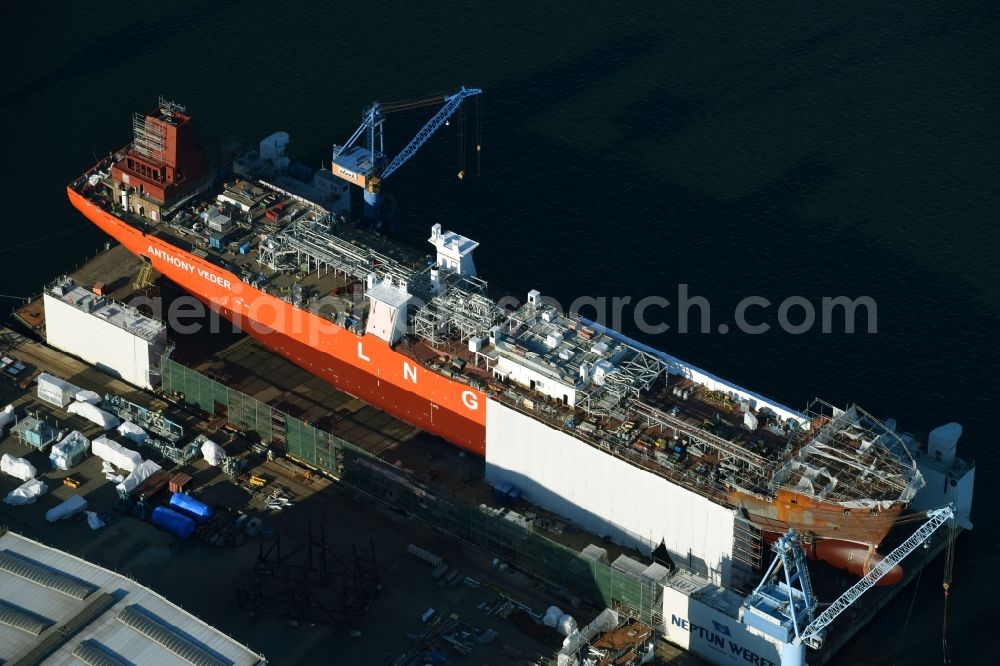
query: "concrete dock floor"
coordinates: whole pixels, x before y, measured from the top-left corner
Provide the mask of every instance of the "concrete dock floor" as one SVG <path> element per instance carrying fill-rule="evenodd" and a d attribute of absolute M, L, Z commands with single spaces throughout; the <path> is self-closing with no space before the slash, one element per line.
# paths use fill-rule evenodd
<path fill-rule="evenodd" d="M 0 522 L 15 531 L 133 577 L 269 657 L 274 664 L 312 662 L 389 663 L 393 656 L 413 648 L 405 633 L 422 631 L 420 615 L 430 606 L 482 628 L 493 627 L 500 634 L 492 644 L 477 646 L 470 656 L 450 656 L 451 663 L 528 663 L 540 655 L 552 655 L 561 643 L 555 634 L 543 642 L 525 635 L 509 621 L 487 614 L 478 607 L 496 597 L 497 589 L 541 612 L 555 600 L 522 575 L 503 573 L 491 567 L 491 558 L 375 503 L 362 502 L 330 480 L 301 474 L 302 470 L 283 461 L 262 462 L 252 471 L 262 473 L 294 499 L 294 506 L 278 515 L 266 513 L 260 497 L 253 498 L 248 488 L 234 484 L 202 459 L 182 468 L 193 476 L 194 494 L 208 502 L 262 517 L 289 549 L 302 542 L 310 523 L 315 531 L 323 524 L 330 549 L 346 557 L 355 545 L 364 548 L 374 541 L 383 586 L 365 618 L 362 639 L 350 638 L 345 627 L 293 626 L 278 616 L 251 617 L 237 605 L 236 590 L 245 583 L 254 566 L 261 538 L 250 539 L 240 547 L 215 548 L 195 539 L 182 543 L 150 524 L 112 511 L 117 493 L 101 472 L 99 459 L 90 457 L 69 472 L 52 469 L 45 455 L 9 437 L 0 442 L 0 452 L 28 458 L 50 490 L 31 506 L 0 505 Z M 5 352 L 102 394 L 111 389 L 147 406 L 166 406 L 161 401 L 45 347 L 4 330 Z M 9 381 L 0 381 L 0 402 L 45 413 L 61 427 L 79 429 L 92 438 L 98 429 L 51 405 L 44 405 Z M 439 554 L 482 585 L 476 589 L 463 585 L 440 589 L 431 577 L 431 567 L 405 552 L 409 542 Z M 75 493 L 86 498 L 92 510 L 110 515 L 110 525 L 93 532 L 81 518 L 47 524 L 44 512 Z M 4 474 L 0 478 L 0 494 L 5 495 L 21 482 Z M 69 474 L 83 483 L 76 491 L 61 483 Z"/>

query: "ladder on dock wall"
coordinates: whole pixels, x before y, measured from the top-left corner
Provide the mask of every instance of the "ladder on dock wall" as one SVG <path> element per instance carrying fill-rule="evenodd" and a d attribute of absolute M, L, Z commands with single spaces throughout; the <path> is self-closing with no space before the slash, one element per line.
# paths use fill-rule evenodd
<path fill-rule="evenodd" d="M 734 583 L 738 583 L 741 578 L 750 581 L 759 579 L 762 568 L 764 546 L 763 535 L 761 529 L 739 514 L 735 519 L 734 524 L 732 558 L 732 565 L 734 570 Z"/>
<path fill-rule="evenodd" d="M 153 277 L 153 266 L 150 260 L 143 257 L 142 264 L 133 282 L 133 289 L 138 292 L 143 292 L 149 289 L 155 285 Z"/>
<path fill-rule="evenodd" d="M 278 450 L 283 452 L 287 451 L 286 424 L 285 415 L 275 408 L 271 413 L 271 442 Z"/>

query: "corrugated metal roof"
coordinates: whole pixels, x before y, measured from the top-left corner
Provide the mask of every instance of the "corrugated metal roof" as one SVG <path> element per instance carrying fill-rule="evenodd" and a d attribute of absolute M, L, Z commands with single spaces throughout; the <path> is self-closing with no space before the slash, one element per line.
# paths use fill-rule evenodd
<path fill-rule="evenodd" d="M 0 600 L 0 623 L 20 630 L 38 637 L 45 629 L 54 623 L 36 614 L 28 612 L 1 599 Z"/>
<path fill-rule="evenodd" d="M 80 642 L 73 651 L 72 655 L 89 666 L 129 666 L 128 663 L 120 659 L 109 650 L 93 639 L 87 639 Z"/>
<path fill-rule="evenodd" d="M 0 554 L 12 559 L 33 564 L 45 572 L 53 573 L 85 585 L 92 584 L 97 588 L 82 600 L 0 568 L 0 599 L 5 599 L 23 611 L 48 620 L 53 624 L 36 636 L 21 629 L 0 623 L 0 664 L 45 664 L 49 666 L 81 666 L 82 660 L 72 653 L 83 640 L 92 640 L 114 657 L 130 665 L 222 663 L 231 666 L 257 666 L 263 659 L 244 646 L 136 582 L 72 556 L 12 533 L 0 534 Z M 216 662 L 186 660 L 160 643 L 133 629 L 117 619 L 118 612 L 127 605 L 137 605 L 149 616 L 205 652 Z"/>
<path fill-rule="evenodd" d="M 42 663 L 54 652 L 61 648 L 73 634 L 106 610 L 114 601 L 114 596 L 104 593 L 92 597 L 88 603 L 73 617 L 54 630 L 49 632 L 27 653 L 14 663 L 18 666 L 34 666 Z"/>
<path fill-rule="evenodd" d="M 157 643 L 194 666 L 228 666 L 226 662 L 222 661 L 184 637 L 163 623 L 147 614 L 140 606 L 134 604 L 122 608 L 117 615 L 117 619 L 129 627 Z"/>
<path fill-rule="evenodd" d="M 28 580 L 36 584 L 52 589 L 79 600 L 83 600 L 97 588 L 93 585 L 87 584 L 39 565 L 11 551 L 4 549 L 0 554 L 0 570 Z"/>

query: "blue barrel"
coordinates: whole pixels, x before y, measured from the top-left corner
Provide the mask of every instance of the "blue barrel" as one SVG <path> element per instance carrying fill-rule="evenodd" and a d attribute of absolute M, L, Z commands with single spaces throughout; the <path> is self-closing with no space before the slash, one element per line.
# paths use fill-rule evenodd
<path fill-rule="evenodd" d="M 181 540 L 186 540 L 194 533 L 197 527 L 195 521 L 191 518 L 180 513 L 164 507 L 157 507 L 153 510 L 151 519 L 153 524 L 173 534 Z"/>
<path fill-rule="evenodd" d="M 209 521 L 213 515 L 213 511 L 211 507 L 185 493 L 178 492 L 173 494 L 169 502 L 170 508 L 193 519 L 199 524 L 203 524 Z"/>

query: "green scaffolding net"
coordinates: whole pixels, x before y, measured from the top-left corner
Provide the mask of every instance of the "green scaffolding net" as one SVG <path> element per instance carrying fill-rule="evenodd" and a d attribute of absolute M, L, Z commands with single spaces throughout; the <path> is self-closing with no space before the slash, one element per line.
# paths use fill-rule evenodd
<path fill-rule="evenodd" d="M 589 602 L 625 610 L 647 623 L 655 623 L 659 614 L 657 584 L 587 557 L 533 530 L 530 525 L 510 519 L 510 515 L 479 505 L 374 456 L 361 448 L 289 415 L 168 358 L 162 360 L 162 388 L 211 415 L 223 415 L 236 427 L 284 450 L 289 457 L 316 468 L 352 488 L 383 501 L 412 516 L 471 543 L 500 558 Z"/>

